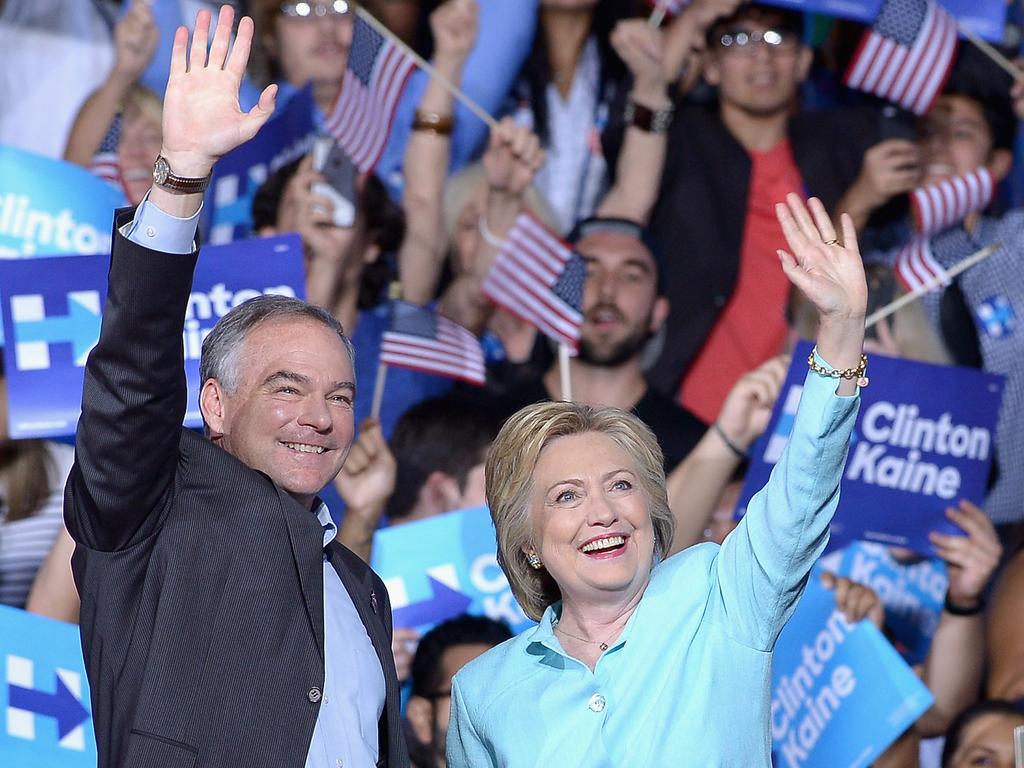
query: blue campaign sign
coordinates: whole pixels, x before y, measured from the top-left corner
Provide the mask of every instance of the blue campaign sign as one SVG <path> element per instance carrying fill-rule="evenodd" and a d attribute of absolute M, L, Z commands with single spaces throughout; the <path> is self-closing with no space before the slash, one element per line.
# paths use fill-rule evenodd
<path fill-rule="evenodd" d="M 870 385 L 860 391 L 861 402 L 842 484 L 839 506 L 831 528 L 836 544 L 861 539 L 914 549 L 923 554 L 934 554 L 926 534 L 933 530 L 951 534 L 964 534 L 945 517 L 944 510 L 964 498 L 982 506 L 993 452 L 995 430 L 1004 387 L 1004 377 L 982 371 L 889 358 L 872 354 L 868 369 Z M 766 483 L 789 438 L 805 378 L 810 344 L 802 341 L 793 353 L 793 360 L 766 432 L 751 451 L 751 463 L 737 507 L 737 514 L 743 514 L 752 495 Z"/>
<path fill-rule="evenodd" d="M 70 768 L 96 766 L 97 756 L 88 685 L 82 654 L 80 635 L 76 626 L 33 615 L 18 609 L 0 605 L 0 659 L 3 663 L 4 676 L 0 691 L 0 711 L 7 713 L 0 726 L 0 752 L 4 765 L 37 768 Z"/>
<path fill-rule="evenodd" d="M 395 627 L 425 629 L 439 622 L 466 612 L 506 621 L 516 634 L 533 625 L 519 607 L 497 562 L 495 535 L 489 512 L 485 506 L 448 513 L 423 520 L 382 529 L 374 536 L 372 566 L 388 587 Z"/>
<path fill-rule="evenodd" d="M 939 0 L 940 5 L 944 6 L 959 22 L 981 37 L 994 42 L 1002 42 L 1006 16 L 1006 3 L 1002 0 Z M 829 15 L 870 24 L 877 18 L 883 0 L 767 0 L 770 4 L 808 12 Z"/>
<path fill-rule="evenodd" d="M 777 642 L 772 664 L 771 728 L 774 765 L 780 768 L 851 768 L 869 765 L 932 705 L 932 695 L 874 625 L 865 620 L 853 626 L 835 607 L 834 594 L 821 586 L 817 571 L 811 575 L 805 594 Z"/>
<path fill-rule="evenodd" d="M 217 162 L 206 198 L 204 224 L 207 242 L 221 244 L 253 236 L 251 207 L 256 192 L 272 173 L 309 152 L 315 135 L 313 119 L 314 105 L 311 88 L 307 87 L 292 96 L 261 129 L 255 137 L 226 155 Z"/>
<path fill-rule="evenodd" d="M 913 665 L 924 661 L 939 621 L 948 584 L 948 575 L 945 563 L 939 558 L 897 558 L 889 548 L 883 545 L 865 542 L 855 542 L 844 550 L 837 573 L 872 588 L 885 605 L 887 626 L 891 632 L 896 648 L 907 662 Z"/>
<path fill-rule="evenodd" d="M 0 258 L 68 254 L 105 254 L 110 252 L 111 213 L 115 208 L 125 205 L 123 194 L 117 189 L 80 167 L 9 147 L 0 146 Z"/>
<path fill-rule="evenodd" d="M 101 312 L 106 299 L 108 258 L 93 256 L 68 256 L 60 258 L 0 261 L 0 299 L 6 344 L 3 350 L 8 386 L 9 426 L 11 438 L 57 437 L 73 435 L 80 411 L 84 367 L 88 354 L 99 339 Z M 183 338 L 189 393 L 186 426 L 199 427 L 203 423 L 198 408 L 199 376 L 198 366 L 202 341 L 223 314 L 247 299 L 264 293 L 304 297 L 303 249 L 298 235 L 290 235 L 202 248 L 187 309 Z"/>

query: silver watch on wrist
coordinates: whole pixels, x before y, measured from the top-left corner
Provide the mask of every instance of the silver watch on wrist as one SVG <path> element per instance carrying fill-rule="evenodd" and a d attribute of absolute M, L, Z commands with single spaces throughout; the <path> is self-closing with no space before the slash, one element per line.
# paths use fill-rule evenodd
<path fill-rule="evenodd" d="M 176 194 L 191 194 L 204 192 L 210 183 L 211 175 L 197 178 L 184 177 L 175 175 L 166 159 L 161 154 L 155 161 L 153 172 L 153 181 L 155 185 Z"/>

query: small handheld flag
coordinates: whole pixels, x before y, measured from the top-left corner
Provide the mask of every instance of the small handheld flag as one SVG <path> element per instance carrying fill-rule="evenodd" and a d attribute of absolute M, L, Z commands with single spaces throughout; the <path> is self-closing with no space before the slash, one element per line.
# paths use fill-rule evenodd
<path fill-rule="evenodd" d="M 958 45 L 956 20 L 934 0 L 884 0 L 879 15 L 872 28 L 865 33 L 843 80 L 849 87 L 875 94 L 919 115 L 926 112 L 944 85 L 953 63 Z"/>
<path fill-rule="evenodd" d="M 486 375 L 483 352 L 478 339 L 468 330 L 431 310 L 411 303 L 396 300 L 392 304 L 391 323 L 382 338 L 380 364 L 409 369 L 464 381 L 480 386 L 485 385 Z"/>
<path fill-rule="evenodd" d="M 911 194 L 911 201 L 916 229 L 923 235 L 928 236 L 942 231 L 960 222 L 970 213 L 985 209 L 991 201 L 994 193 L 994 182 L 987 168 L 982 167 L 970 173 L 959 176 L 947 178 L 937 183 L 916 189 Z"/>

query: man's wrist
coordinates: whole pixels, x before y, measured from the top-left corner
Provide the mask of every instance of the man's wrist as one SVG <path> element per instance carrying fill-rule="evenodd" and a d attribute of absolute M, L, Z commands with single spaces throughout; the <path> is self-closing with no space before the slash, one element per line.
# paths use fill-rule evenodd
<path fill-rule="evenodd" d="M 175 176 L 187 178 L 204 178 L 210 175 L 216 160 L 193 152 L 179 151 L 162 147 L 160 154 L 168 163 L 171 171 Z"/>

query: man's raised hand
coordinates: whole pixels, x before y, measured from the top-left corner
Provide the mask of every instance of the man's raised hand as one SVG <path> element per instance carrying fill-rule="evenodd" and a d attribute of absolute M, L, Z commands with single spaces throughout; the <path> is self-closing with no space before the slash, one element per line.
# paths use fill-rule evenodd
<path fill-rule="evenodd" d="M 253 21 L 246 16 L 240 20 L 234 45 L 230 45 L 234 10 L 229 6 L 221 6 L 211 48 L 206 54 L 212 14 L 207 10 L 199 11 L 189 49 L 187 28 L 178 27 L 174 39 L 169 78 L 164 98 L 162 155 L 167 159 L 173 173 L 179 176 L 200 177 L 208 175 L 217 159 L 252 138 L 273 112 L 277 86 L 271 84 L 262 93 L 257 104 L 247 114 L 241 111 L 238 98 L 239 88 L 246 69 L 253 35 Z"/>

